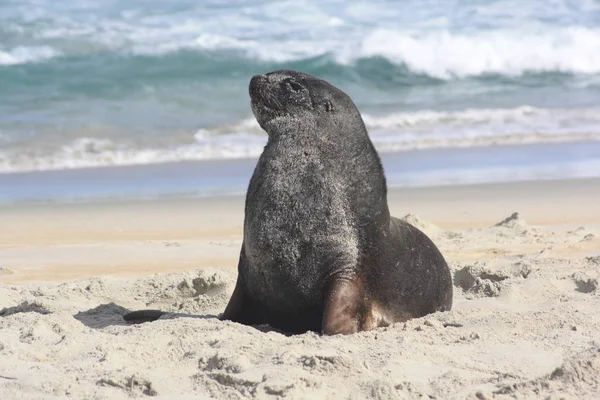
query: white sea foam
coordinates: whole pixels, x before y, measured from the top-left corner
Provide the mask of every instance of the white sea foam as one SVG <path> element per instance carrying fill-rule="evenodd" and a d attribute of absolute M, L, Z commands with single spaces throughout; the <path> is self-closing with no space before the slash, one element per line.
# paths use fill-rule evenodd
<path fill-rule="evenodd" d="M 161 148 L 137 148 L 103 139 L 91 138 L 80 138 L 68 144 L 53 152 L 32 151 L 25 149 L 17 149 L 0 151 L 0 173 L 86 168 L 93 167 L 154 164 L 179 161 L 213 159 L 229 159 L 254 157 L 259 155 L 265 143 L 264 138 L 241 134 L 232 134 L 224 136 L 211 138 L 198 143 Z"/>
<path fill-rule="evenodd" d="M 0 65 L 15 65 L 43 61 L 57 56 L 61 53 L 48 46 L 20 46 L 7 50 L 0 48 Z"/>
<path fill-rule="evenodd" d="M 427 110 L 412 112 L 400 112 L 382 116 L 372 116 L 368 114 L 363 114 L 363 119 L 371 131 L 381 131 L 398 130 L 417 131 L 421 134 L 429 133 L 438 136 L 459 136 L 470 137 L 492 135 L 500 135 L 508 133 L 520 133 L 524 135 L 537 132 L 545 132 L 549 134 L 567 134 L 579 132 L 600 132 L 600 108 L 546 109 L 525 105 L 519 107 L 507 109 L 470 109 L 455 111 L 433 111 Z"/>
<path fill-rule="evenodd" d="M 508 75 L 517 75 L 526 72 L 546 72 L 553 71 L 590 74 L 600 73 L 600 29 L 593 29 L 582 27 L 566 27 L 540 30 L 527 29 L 481 31 L 468 34 L 443 31 L 428 33 L 415 33 L 386 29 L 376 29 L 365 36 L 356 52 L 351 52 L 350 58 L 378 56 L 384 57 L 393 62 L 404 64 L 413 71 L 444 79 L 493 73 Z"/>
<path fill-rule="evenodd" d="M 249 57 L 264 61 L 279 62 L 297 61 L 330 54 L 337 62 L 348 65 L 365 58 L 382 57 L 397 65 L 404 65 L 414 72 L 442 79 L 448 79 L 486 74 L 519 75 L 528 72 L 559 72 L 581 74 L 600 74 L 600 30 L 582 27 L 566 27 L 547 30 L 500 30 L 469 33 L 454 33 L 447 31 L 422 32 L 382 29 L 354 33 L 345 37 L 336 35 L 318 40 L 314 38 L 294 38 L 271 40 L 267 38 L 256 40 L 203 32 L 188 39 L 173 32 L 174 38 L 164 31 L 161 38 L 150 33 L 133 35 L 131 51 L 140 54 L 162 54 L 183 49 L 222 50 L 237 50 Z"/>
<path fill-rule="evenodd" d="M 452 112 L 422 111 L 414 112 L 400 112 L 382 116 L 363 115 L 365 122 L 376 148 L 381 152 L 402 151 L 417 149 L 484 146 L 502 144 L 514 144 L 562 142 L 581 140 L 600 140 L 600 110 L 596 108 L 552 110 L 524 106 L 512 109 L 475 109 Z M 253 118 L 247 118 L 236 123 L 197 131 L 189 142 L 174 144 L 169 147 L 135 147 L 130 144 L 118 143 L 112 140 L 96 138 L 79 138 L 53 151 L 25 148 L 0 151 L 0 172 L 7 173 L 21 171 L 67 169 L 119 165 L 137 165 L 192 160 L 250 158 L 259 156 L 266 142 L 266 135 Z"/>
<path fill-rule="evenodd" d="M 383 2 L 361 2 L 345 5 L 329 2 L 318 4 L 309 2 L 257 3 L 251 7 L 215 8 L 201 4 L 193 6 L 183 13 L 158 5 L 160 12 L 115 4 L 94 8 L 91 13 L 82 14 L 73 6 L 74 15 L 58 13 L 48 3 L 33 13 L 24 0 L 21 25 L 9 21 L 19 36 L 30 37 L 42 47 L 0 51 L 0 63 L 6 64 L 36 61 L 55 56 L 58 52 L 68 54 L 86 54 L 96 51 L 114 51 L 138 54 L 165 54 L 182 50 L 203 51 L 235 50 L 248 57 L 266 61 L 283 62 L 296 61 L 328 54 L 340 63 L 351 64 L 357 60 L 372 57 L 382 57 L 393 63 L 406 66 L 412 71 L 443 79 L 490 74 L 517 75 L 529 72 L 555 71 L 578 74 L 600 74 L 600 29 L 597 23 L 597 6 L 582 0 L 568 7 L 536 7 L 516 1 L 485 4 L 455 4 L 456 15 L 449 16 L 446 10 L 454 3 L 436 2 L 426 5 L 414 0 L 392 6 Z M 589 21 L 582 17 L 582 11 L 588 13 Z M 45 43 L 52 43 L 53 48 L 46 47 Z M 311 30 L 304 29 L 309 22 Z"/>

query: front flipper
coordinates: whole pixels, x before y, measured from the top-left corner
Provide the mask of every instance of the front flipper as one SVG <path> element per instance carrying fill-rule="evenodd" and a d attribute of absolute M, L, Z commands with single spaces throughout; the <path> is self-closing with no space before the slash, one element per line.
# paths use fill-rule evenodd
<path fill-rule="evenodd" d="M 256 325 L 265 323 L 266 321 L 260 308 L 246 293 L 238 275 L 238 277 L 235 288 L 224 312 L 220 318 L 222 320 L 228 320 L 247 325 Z"/>
<path fill-rule="evenodd" d="M 355 276 L 350 278 L 343 277 L 333 278 L 327 286 L 324 295 L 324 306 L 322 326 L 322 332 L 327 335 L 344 334 L 349 334 L 358 332 L 362 327 L 362 321 L 364 320 L 365 300 L 365 296 L 364 287 L 358 278 Z"/>
<path fill-rule="evenodd" d="M 379 305 L 377 301 L 367 295 L 364 284 L 361 278 L 357 276 L 351 277 L 338 277 L 331 280 L 325 291 L 325 299 L 322 324 L 322 333 L 327 335 L 344 334 L 351 334 L 356 332 L 370 330 L 379 327 L 389 326 L 391 323 L 406 319 L 395 319 Z"/>
<path fill-rule="evenodd" d="M 221 320 L 228 320 L 247 325 L 257 325 L 266 323 L 266 319 L 261 308 L 246 292 L 240 277 L 241 272 L 247 269 L 244 247 L 243 243 L 238 266 L 238 276 L 235 288 L 223 314 L 220 317 Z"/>

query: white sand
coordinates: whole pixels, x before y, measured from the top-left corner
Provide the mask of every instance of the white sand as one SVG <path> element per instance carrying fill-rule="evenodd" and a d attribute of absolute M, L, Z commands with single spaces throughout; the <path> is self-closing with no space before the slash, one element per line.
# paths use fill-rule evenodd
<path fill-rule="evenodd" d="M 600 236 L 597 209 L 584 213 L 576 207 L 578 196 L 557 205 L 544 224 L 529 225 L 527 214 L 495 214 L 499 207 L 493 204 L 505 189 L 488 188 L 489 200 L 476 202 L 484 218 L 448 231 L 456 210 L 443 210 L 447 217 L 428 221 L 414 214 L 405 218 L 431 235 L 451 264 L 455 285 L 454 310 L 351 336 L 324 337 L 311 333 L 289 337 L 265 327 L 254 328 L 215 319 L 224 308 L 236 277 L 235 263 L 241 237 L 238 203 L 217 206 L 237 209 L 223 214 L 229 223 L 200 221 L 197 226 L 213 229 L 212 237 L 188 229 L 194 222 L 176 224 L 160 215 L 192 214 L 194 209 L 170 208 L 165 202 L 151 208 L 156 231 L 141 228 L 136 235 L 126 230 L 137 222 L 123 222 L 125 231 L 111 235 L 106 209 L 123 218 L 128 208 L 108 205 L 66 210 L 26 210 L 4 216 L 14 235 L 3 237 L 0 252 L 0 310 L 0 399 L 120 399 L 153 396 L 166 399 L 219 398 L 401 399 L 405 398 L 472 399 L 509 398 L 600 399 Z M 120 317 L 125 311 L 144 308 L 157 308 L 174 312 L 158 321 L 139 325 L 126 325 Z M 179 272 L 147 275 L 155 271 L 157 261 L 166 262 L 172 258 Z M 190 258 L 214 259 L 216 268 L 189 269 Z M 113 257 L 126 257 L 127 263 L 139 259 L 131 270 L 113 271 Z M 87 213 L 84 230 L 61 232 L 65 222 L 79 221 Z M 515 195 L 515 202 L 505 201 L 502 206 L 519 206 L 528 210 L 528 194 Z M 89 277 L 96 265 L 110 264 L 101 276 Z M 70 274 L 77 258 L 90 267 Z M 41 229 L 18 231 L 24 220 Z M 393 201 L 392 210 L 412 211 Z M 52 216 L 60 215 L 60 224 L 52 225 Z M 31 243 L 25 243 L 26 231 L 31 232 Z M 580 228 L 579 221 L 586 215 L 590 217 Z M 56 235 L 43 236 L 44 229 Z"/>

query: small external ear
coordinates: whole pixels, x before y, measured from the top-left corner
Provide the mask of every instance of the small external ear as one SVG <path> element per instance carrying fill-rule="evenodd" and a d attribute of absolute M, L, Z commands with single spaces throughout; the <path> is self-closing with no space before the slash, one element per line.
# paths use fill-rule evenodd
<path fill-rule="evenodd" d="M 334 109 L 333 105 L 330 100 L 326 100 L 324 104 L 325 111 L 328 112 L 332 112 Z"/>

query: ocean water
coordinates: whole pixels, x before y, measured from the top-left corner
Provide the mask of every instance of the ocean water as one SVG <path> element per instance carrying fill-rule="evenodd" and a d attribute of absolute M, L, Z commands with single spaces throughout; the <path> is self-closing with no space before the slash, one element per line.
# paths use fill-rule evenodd
<path fill-rule="evenodd" d="M 258 157 L 267 139 L 251 115 L 246 87 L 252 75 L 282 68 L 297 69 L 322 77 L 349 93 L 361 111 L 375 145 L 381 153 L 419 149 L 478 148 L 507 144 L 517 145 L 600 140 L 600 2 L 592 0 L 476 0 L 334 1 L 207 1 L 75 0 L 59 2 L 51 0 L 4 0 L 0 2 L 0 173 L 69 169 L 100 166 L 151 164 L 188 160 L 217 160 Z"/>
<path fill-rule="evenodd" d="M 246 191 L 256 160 L 248 158 L 242 159 L 186 161 L 182 162 L 138 165 L 124 167 L 118 166 L 0 174 L 0 206 L 36 204 L 142 200 L 172 197 L 203 197 L 243 195 Z M 586 142 L 572 142 L 562 143 L 542 143 L 518 146 L 494 146 L 459 148 L 434 148 L 397 153 L 384 151 L 381 156 L 386 175 L 388 187 L 412 188 L 418 187 L 479 184 L 565 179 L 598 178 L 600 169 L 600 141 Z M 595 180 L 587 180 L 590 185 L 597 184 Z"/>

